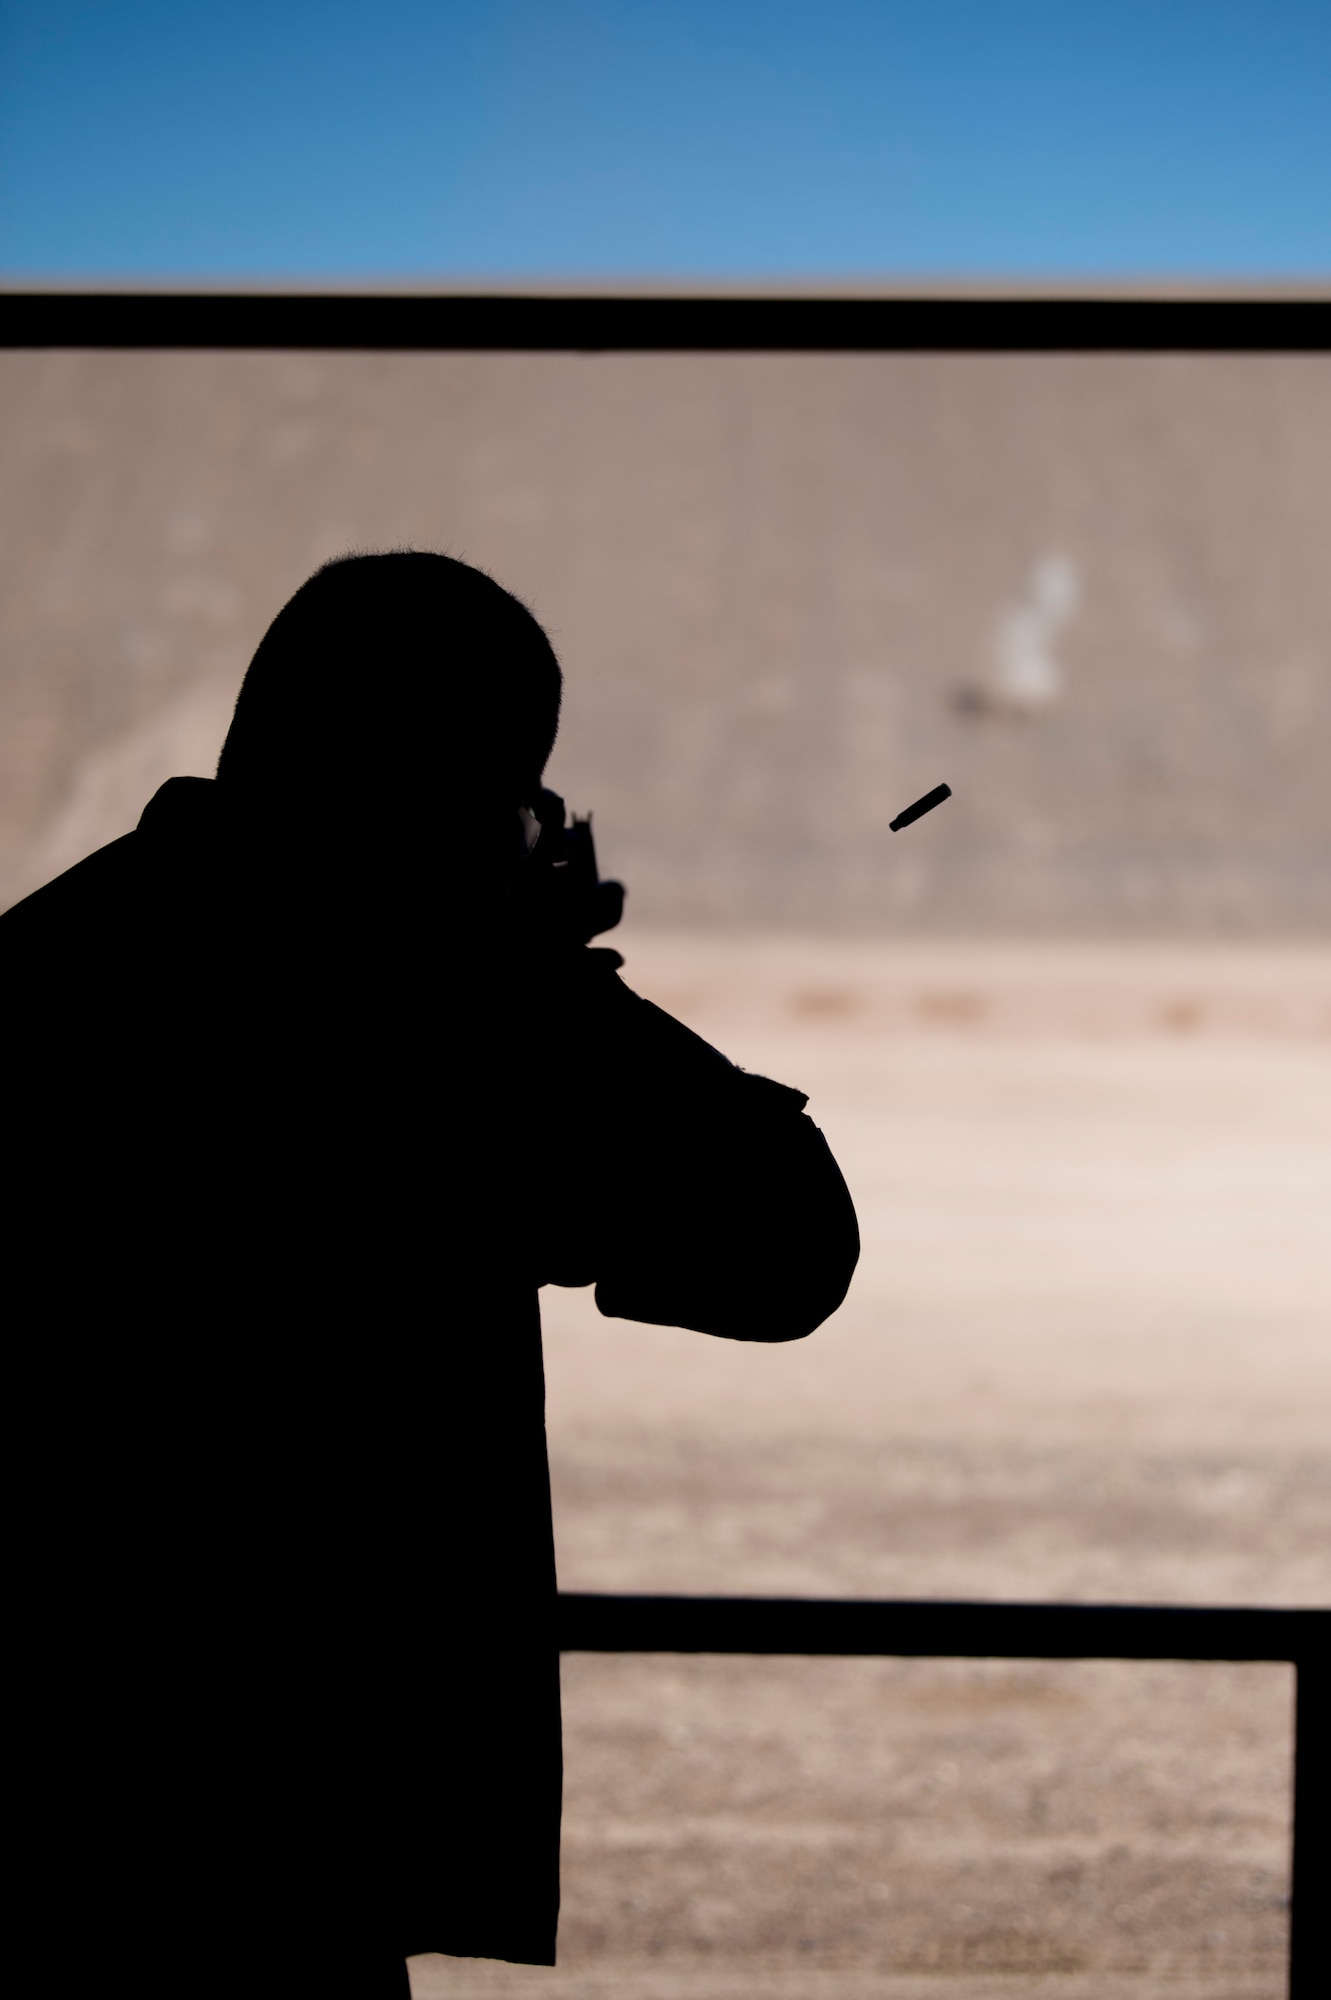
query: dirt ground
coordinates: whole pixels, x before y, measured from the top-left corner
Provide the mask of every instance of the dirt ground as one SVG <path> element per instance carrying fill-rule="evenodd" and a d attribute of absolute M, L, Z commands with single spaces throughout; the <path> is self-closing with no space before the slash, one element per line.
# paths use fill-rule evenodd
<path fill-rule="evenodd" d="M 845 1308 L 806 1344 L 755 1350 L 599 1319 L 587 1294 L 544 1294 L 560 1581 L 572 1589 L 1325 1605 L 1331 1586 L 1331 949 L 883 945 L 625 933 L 626 977 L 745 1064 L 805 1088 L 857 1197 L 864 1261 Z M 1037 1991 L 1053 2000 L 1267 2000 L 1282 1992 L 1287 1890 L 1290 1674 L 1281 1666 L 571 1656 L 565 1663 L 567 1794 L 561 1965 L 555 1973 L 433 1958 L 414 1962 L 416 1995 L 566 2000 L 862 2000 L 987 2000 Z"/>

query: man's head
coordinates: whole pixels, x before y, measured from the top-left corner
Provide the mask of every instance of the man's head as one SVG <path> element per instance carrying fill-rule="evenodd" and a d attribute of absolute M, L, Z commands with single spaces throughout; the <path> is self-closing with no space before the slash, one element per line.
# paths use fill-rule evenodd
<path fill-rule="evenodd" d="M 557 731 L 561 673 L 546 634 L 525 607 L 483 572 L 440 554 L 405 551 L 343 557 L 320 568 L 282 609 L 261 642 L 245 677 L 218 767 L 219 786 L 266 811 L 315 808 L 321 815 L 438 810 L 444 799 L 485 807 L 514 807 L 532 800 Z"/>

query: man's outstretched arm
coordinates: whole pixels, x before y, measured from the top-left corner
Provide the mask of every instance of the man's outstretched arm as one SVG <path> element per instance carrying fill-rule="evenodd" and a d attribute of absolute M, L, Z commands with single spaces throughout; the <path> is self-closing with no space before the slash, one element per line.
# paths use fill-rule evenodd
<path fill-rule="evenodd" d="M 848 1190 L 822 1134 L 805 1114 L 803 1094 L 737 1068 L 688 1029 L 614 980 L 599 1009 L 583 1075 L 598 1106 L 585 1186 L 592 1200 L 586 1276 L 595 1278 L 598 1308 L 610 1316 L 685 1327 L 725 1338 L 781 1342 L 806 1336 L 831 1314 L 844 1298 L 860 1251 L 856 1219 Z"/>

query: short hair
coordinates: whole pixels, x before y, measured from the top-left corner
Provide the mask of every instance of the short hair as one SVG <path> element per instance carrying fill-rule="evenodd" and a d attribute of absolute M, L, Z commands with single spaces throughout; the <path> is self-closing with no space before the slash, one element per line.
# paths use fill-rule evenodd
<path fill-rule="evenodd" d="M 396 792 L 418 782 L 520 805 L 533 797 L 556 734 L 563 677 L 549 639 L 528 608 L 481 570 L 436 552 L 404 550 L 343 556 L 326 564 L 303 585 L 273 620 L 248 667 L 216 773 L 228 790 L 274 799 L 312 786 L 359 795 Z"/>

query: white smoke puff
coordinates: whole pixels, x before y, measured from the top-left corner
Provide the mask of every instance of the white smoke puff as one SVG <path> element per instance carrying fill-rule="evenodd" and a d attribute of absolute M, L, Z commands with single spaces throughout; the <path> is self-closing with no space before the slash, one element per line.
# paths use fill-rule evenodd
<path fill-rule="evenodd" d="M 1075 611 L 1080 599 L 1080 582 L 1076 566 L 1065 555 L 1049 554 L 1036 561 L 1023 599 L 1000 619 L 995 645 L 994 691 L 1000 706 L 1019 712 L 1036 713 L 1048 707 L 1062 692 L 1065 678 L 1052 650 L 1055 639 Z"/>

